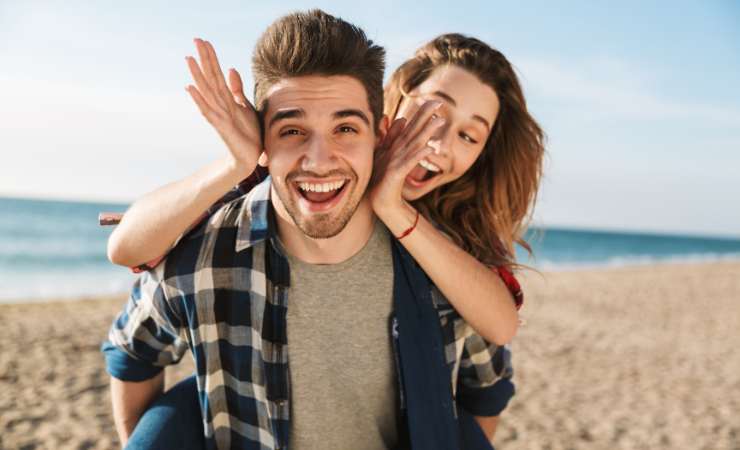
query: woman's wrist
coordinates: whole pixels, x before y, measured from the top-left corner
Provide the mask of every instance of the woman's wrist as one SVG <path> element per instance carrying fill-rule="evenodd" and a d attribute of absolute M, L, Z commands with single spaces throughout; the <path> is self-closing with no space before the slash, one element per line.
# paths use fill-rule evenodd
<path fill-rule="evenodd" d="M 255 169 L 257 164 L 256 161 L 252 162 L 247 162 L 247 161 L 235 158 L 230 155 L 223 158 L 219 161 L 219 166 L 221 167 L 220 174 L 228 181 L 231 186 L 235 186 L 250 175 Z"/>
<path fill-rule="evenodd" d="M 391 208 L 386 208 L 380 211 L 376 211 L 376 215 L 380 218 L 393 235 L 397 237 L 400 236 L 410 228 L 418 221 L 418 213 L 416 209 L 408 203 L 404 201 L 400 206 Z"/>

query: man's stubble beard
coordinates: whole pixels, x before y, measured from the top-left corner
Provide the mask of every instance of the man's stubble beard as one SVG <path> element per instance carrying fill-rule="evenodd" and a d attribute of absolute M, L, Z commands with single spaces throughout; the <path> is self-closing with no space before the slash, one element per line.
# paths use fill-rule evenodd
<path fill-rule="evenodd" d="M 342 210 L 335 212 L 313 214 L 310 220 L 305 217 L 301 212 L 297 204 L 297 200 L 290 194 L 288 185 L 293 182 L 290 173 L 285 179 L 285 184 L 275 183 L 275 190 L 286 211 L 298 228 L 307 236 L 314 239 L 327 239 L 336 236 L 344 229 L 355 213 L 363 196 L 357 194 L 358 186 L 357 182 L 358 178 L 356 173 L 352 172 L 349 176 L 348 184 L 352 185 L 352 191 L 343 193 L 347 198 L 344 202 L 344 206 Z M 345 186 L 345 190 L 350 186 Z"/>

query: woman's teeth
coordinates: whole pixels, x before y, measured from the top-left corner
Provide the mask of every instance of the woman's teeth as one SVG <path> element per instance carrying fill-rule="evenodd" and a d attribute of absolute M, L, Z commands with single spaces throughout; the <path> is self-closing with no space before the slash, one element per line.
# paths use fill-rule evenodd
<path fill-rule="evenodd" d="M 419 162 L 419 165 L 428 170 L 432 172 L 440 172 L 441 170 L 439 167 L 432 163 L 424 159 Z"/>
<path fill-rule="evenodd" d="M 326 183 L 312 183 L 302 182 L 298 183 L 298 186 L 301 190 L 309 192 L 328 192 L 340 189 L 344 185 L 347 180 L 341 180 L 336 182 Z"/>

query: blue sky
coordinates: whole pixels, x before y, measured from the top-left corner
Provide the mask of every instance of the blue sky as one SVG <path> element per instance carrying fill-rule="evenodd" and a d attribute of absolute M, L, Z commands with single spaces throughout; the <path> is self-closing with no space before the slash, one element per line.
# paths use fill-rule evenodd
<path fill-rule="evenodd" d="M 518 69 L 531 110 L 549 134 L 546 174 L 534 218 L 537 223 L 554 226 L 740 236 L 740 71 L 740 5 L 736 2 L 567 2 L 567 7 L 550 2 L 427 2 L 406 10 L 397 2 L 262 2 L 210 2 L 206 9 L 203 2 L 55 2 L 7 0 L 0 3 L 0 195 L 78 199 L 129 201 L 169 181 L 182 177 L 227 151 L 182 88 L 190 82 L 183 56 L 194 53 L 191 39 L 196 36 L 212 40 L 225 67 L 236 67 L 249 82 L 249 58 L 256 38 L 272 20 L 291 10 L 319 7 L 355 23 L 388 49 L 388 69 L 394 68 L 419 45 L 441 32 L 464 32 L 480 38 L 502 51 Z"/>

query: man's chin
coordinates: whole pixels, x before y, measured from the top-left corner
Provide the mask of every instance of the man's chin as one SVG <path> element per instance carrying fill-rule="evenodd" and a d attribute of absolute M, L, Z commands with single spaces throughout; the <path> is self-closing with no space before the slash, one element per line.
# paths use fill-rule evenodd
<path fill-rule="evenodd" d="M 303 208 L 304 205 L 299 203 L 293 211 L 288 211 L 297 227 L 307 236 L 316 239 L 329 239 L 341 233 L 345 228 L 353 216 L 358 206 L 359 202 L 353 202 L 351 196 L 348 196 L 342 204 L 338 205 L 331 211 L 319 213 Z"/>
<path fill-rule="evenodd" d="M 346 226 L 348 221 L 338 224 L 328 223 L 326 224 L 315 221 L 309 222 L 298 222 L 297 225 L 300 230 L 307 236 L 313 239 L 327 239 L 332 238 L 341 233 Z"/>
<path fill-rule="evenodd" d="M 313 203 L 294 189 L 279 189 L 277 192 L 282 201 L 284 196 L 289 198 L 290 202 L 282 202 L 288 214 L 292 219 L 297 228 L 308 237 L 315 239 L 328 239 L 336 236 L 343 231 L 353 216 L 360 202 L 355 196 L 356 184 L 352 183 L 341 195 L 324 205 Z"/>

